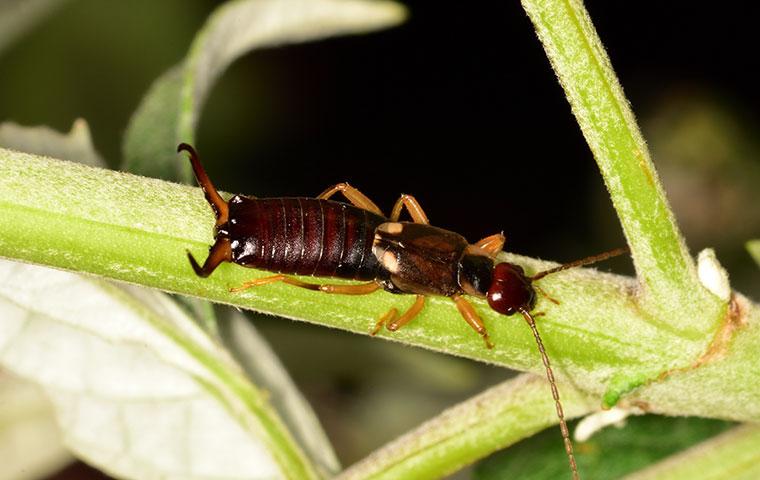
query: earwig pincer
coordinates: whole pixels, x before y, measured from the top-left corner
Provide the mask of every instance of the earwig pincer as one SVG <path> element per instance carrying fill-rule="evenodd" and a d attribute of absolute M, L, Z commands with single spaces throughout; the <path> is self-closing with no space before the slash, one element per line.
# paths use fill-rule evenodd
<path fill-rule="evenodd" d="M 435 295 L 451 298 L 462 317 L 483 339 L 487 348 L 493 347 L 484 323 L 464 295 L 485 298 L 492 310 L 505 315 L 521 314 L 528 324 L 537 343 L 555 403 L 564 442 L 574 478 L 579 478 L 570 440 L 551 365 L 531 312 L 535 305 L 537 287 L 533 282 L 558 271 L 593 263 L 628 252 L 627 248 L 617 249 L 528 276 L 519 265 L 498 261 L 496 257 L 504 245 L 505 237 L 500 233 L 489 236 L 473 244 L 457 233 L 432 226 L 417 200 L 409 195 L 400 195 L 388 218 L 369 198 L 347 183 L 336 184 L 315 198 L 257 198 L 235 194 L 227 202 L 220 196 L 204 170 L 193 147 L 183 143 L 177 149 L 188 153 L 196 178 L 216 216 L 215 241 L 202 267 L 188 251 L 189 262 L 198 276 L 208 277 L 222 261 L 269 271 L 275 275 L 246 282 L 232 291 L 280 282 L 320 292 L 355 295 L 369 294 L 381 288 L 393 293 L 417 295 L 414 304 L 400 316 L 395 307 L 379 318 L 371 332 L 374 336 L 384 327 L 394 332 L 408 323 L 423 309 L 426 296 Z M 361 281 L 357 284 L 320 284 L 305 282 L 288 275 L 308 275 Z M 350 203 L 329 200 L 339 191 Z M 413 222 L 398 221 L 405 208 Z"/>

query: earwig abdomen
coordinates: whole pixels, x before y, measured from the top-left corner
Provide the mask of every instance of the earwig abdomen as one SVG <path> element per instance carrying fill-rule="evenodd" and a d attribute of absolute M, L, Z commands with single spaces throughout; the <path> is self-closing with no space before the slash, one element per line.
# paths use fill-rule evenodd
<path fill-rule="evenodd" d="M 383 276 L 378 262 L 371 249 L 376 226 L 388 220 L 371 212 L 342 203 L 327 200 L 307 198 L 285 198 L 259 199 L 237 196 L 229 200 L 229 221 L 220 227 L 217 235 L 227 235 L 231 241 L 232 261 L 242 265 L 280 273 L 332 277 L 359 280 L 373 280 Z"/>

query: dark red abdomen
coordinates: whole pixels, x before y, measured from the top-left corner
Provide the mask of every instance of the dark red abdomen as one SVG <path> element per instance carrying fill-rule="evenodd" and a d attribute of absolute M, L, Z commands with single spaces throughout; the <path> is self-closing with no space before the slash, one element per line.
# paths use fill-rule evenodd
<path fill-rule="evenodd" d="M 387 220 L 383 217 L 350 205 L 333 201 L 309 198 L 282 198 L 258 199 L 236 196 L 229 200 L 229 220 L 227 224 L 219 228 L 219 234 L 228 236 L 231 242 L 232 261 L 241 265 L 280 273 L 334 277 L 359 280 L 372 280 L 383 276 L 381 267 L 371 250 L 376 227 Z"/>

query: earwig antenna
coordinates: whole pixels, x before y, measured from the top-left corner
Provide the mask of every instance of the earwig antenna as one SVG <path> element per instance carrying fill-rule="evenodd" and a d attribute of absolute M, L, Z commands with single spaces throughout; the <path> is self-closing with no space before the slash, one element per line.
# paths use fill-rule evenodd
<path fill-rule="evenodd" d="M 194 173 L 197 180 L 204 193 L 206 199 L 211 206 L 215 213 L 217 218 L 216 225 L 218 226 L 222 225 L 228 221 L 228 203 L 221 197 L 211 181 L 200 162 L 198 154 L 193 147 L 185 143 L 180 143 L 177 148 L 177 152 L 185 151 L 189 153 L 189 156 Z"/>
<path fill-rule="evenodd" d="M 569 432 L 564 416 L 564 412 L 562 406 L 552 368 L 534 319 L 528 310 L 521 308 L 519 310 L 530 327 L 536 342 L 546 371 L 546 375 L 550 385 L 552 396 L 554 400 L 564 445 L 572 473 L 573 480 L 580 480 Z"/>
<path fill-rule="evenodd" d="M 623 247 L 596 255 L 588 257 L 572 262 L 564 264 L 554 268 L 543 271 L 529 278 L 532 282 L 538 280 L 550 274 L 569 269 L 595 263 L 630 252 L 629 247 Z"/>

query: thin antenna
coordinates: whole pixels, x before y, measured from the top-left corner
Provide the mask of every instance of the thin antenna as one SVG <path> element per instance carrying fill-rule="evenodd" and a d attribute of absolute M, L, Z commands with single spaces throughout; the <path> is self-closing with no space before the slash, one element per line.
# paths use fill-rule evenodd
<path fill-rule="evenodd" d="M 531 281 L 536 281 L 550 274 L 568 269 L 591 264 L 630 252 L 629 247 L 622 247 L 613 250 L 564 264 L 554 268 L 540 272 L 532 277 L 529 277 Z"/>
<path fill-rule="evenodd" d="M 546 372 L 547 378 L 550 384 L 552 396 L 554 400 L 565 449 L 571 469 L 573 480 L 580 480 L 576 462 L 573 451 L 573 447 L 571 442 L 568 428 L 564 417 L 564 413 L 550 362 L 537 328 L 535 321 L 528 310 L 522 308 L 519 310 L 530 327 L 537 344 Z"/>

